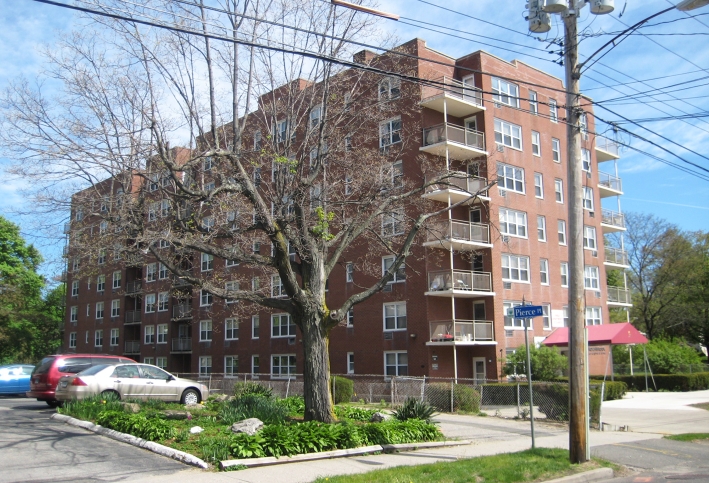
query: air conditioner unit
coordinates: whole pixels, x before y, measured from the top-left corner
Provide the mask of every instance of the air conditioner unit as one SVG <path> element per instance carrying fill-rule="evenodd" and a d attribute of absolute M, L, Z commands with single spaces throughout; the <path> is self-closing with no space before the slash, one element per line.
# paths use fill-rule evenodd
<path fill-rule="evenodd" d="M 499 192 L 499 196 L 504 197 L 508 196 L 507 195 L 507 191 L 506 190 L 500 189 Z"/>
<path fill-rule="evenodd" d="M 508 243 L 510 241 L 510 237 L 506 235 L 503 235 L 501 238 L 503 243 Z"/>
<path fill-rule="evenodd" d="M 388 283 L 382 290 L 384 292 L 392 292 L 392 284 Z"/>
<path fill-rule="evenodd" d="M 600 291 L 596 291 L 595 293 L 595 297 L 598 298 L 602 297 L 601 296 L 601 292 Z"/>
<path fill-rule="evenodd" d="M 496 144 L 497 153 L 498 152 L 504 152 L 504 145 L 500 144 Z"/>
<path fill-rule="evenodd" d="M 288 345 L 295 345 L 295 344 L 296 341 L 294 337 L 288 339 Z"/>
<path fill-rule="evenodd" d="M 586 177 L 590 179 L 591 177 L 591 173 L 590 171 L 586 171 Z"/>
<path fill-rule="evenodd" d="M 514 333 L 514 331 L 512 330 L 505 330 L 505 337 L 513 337 Z"/>
<path fill-rule="evenodd" d="M 593 211 L 590 211 L 589 213 L 589 217 L 592 218 L 594 218 L 595 214 Z"/>
<path fill-rule="evenodd" d="M 598 252 L 596 251 L 592 251 L 592 257 L 598 257 Z"/>
<path fill-rule="evenodd" d="M 384 335 L 384 340 L 392 340 L 393 338 L 393 333 L 391 332 L 385 332 Z"/>
<path fill-rule="evenodd" d="M 503 288 L 506 289 L 512 289 L 512 283 L 510 282 L 503 282 Z"/>
<path fill-rule="evenodd" d="M 497 109 L 501 108 L 501 104 L 497 102 L 494 102 L 494 104 L 495 108 L 499 108 Z"/>

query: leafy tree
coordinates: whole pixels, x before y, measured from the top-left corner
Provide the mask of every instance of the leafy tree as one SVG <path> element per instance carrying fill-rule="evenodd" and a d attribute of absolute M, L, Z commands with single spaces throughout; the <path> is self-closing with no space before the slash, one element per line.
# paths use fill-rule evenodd
<path fill-rule="evenodd" d="M 567 357 L 561 354 L 558 348 L 543 346 L 535 347 L 533 344 L 530 348 L 530 353 L 532 380 L 539 381 L 550 381 L 555 379 L 562 374 L 562 371 L 568 367 L 568 361 Z M 526 356 L 526 350 L 524 346 L 520 346 L 515 352 L 507 357 L 503 369 L 504 374 L 509 375 L 527 375 Z"/>
<path fill-rule="evenodd" d="M 659 374 L 673 374 L 687 372 L 689 364 L 700 364 L 702 360 L 699 352 L 680 339 L 674 338 L 657 338 L 650 341 L 644 346 L 634 346 L 632 353 L 634 366 L 642 366 L 644 363 L 644 351 L 646 352 L 650 367 L 653 372 Z M 613 347 L 613 360 L 614 364 L 629 364 L 629 351 L 627 346 L 618 345 Z"/>

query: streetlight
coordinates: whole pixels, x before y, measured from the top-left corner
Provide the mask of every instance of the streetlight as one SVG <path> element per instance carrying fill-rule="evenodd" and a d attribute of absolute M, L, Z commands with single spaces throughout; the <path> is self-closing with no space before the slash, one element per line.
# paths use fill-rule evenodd
<path fill-rule="evenodd" d="M 568 175 L 569 197 L 569 267 L 570 271 L 569 296 L 569 392 L 570 402 L 569 445 L 570 459 L 573 464 L 590 460 L 590 448 L 588 442 L 588 403 L 587 346 L 584 316 L 584 266 L 583 247 L 582 162 L 580 141 L 581 131 L 580 119 L 581 115 L 579 82 L 582 67 L 611 44 L 616 46 L 623 36 L 635 30 L 652 18 L 672 10 L 689 11 L 709 4 L 709 0 L 684 0 L 629 27 L 588 57 L 582 64 L 578 63 L 577 18 L 581 9 L 588 3 L 592 14 L 600 15 L 611 13 L 614 9 L 614 0 L 529 0 L 528 7 L 529 30 L 538 33 L 548 32 L 551 27 L 549 14 L 556 13 L 563 17 L 565 29 L 565 57 L 564 61 L 566 86 Z"/>

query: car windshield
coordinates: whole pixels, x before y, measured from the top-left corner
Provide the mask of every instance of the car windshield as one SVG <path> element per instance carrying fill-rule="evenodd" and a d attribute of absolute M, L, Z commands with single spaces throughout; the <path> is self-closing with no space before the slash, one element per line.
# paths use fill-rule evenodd
<path fill-rule="evenodd" d="M 45 357 L 35 368 L 33 372 L 35 374 L 44 374 L 48 373 L 51 367 L 53 362 L 57 357 Z"/>
<path fill-rule="evenodd" d="M 83 371 L 78 374 L 79 375 L 94 375 L 112 365 L 106 364 L 100 364 L 102 365 L 97 365 Z"/>

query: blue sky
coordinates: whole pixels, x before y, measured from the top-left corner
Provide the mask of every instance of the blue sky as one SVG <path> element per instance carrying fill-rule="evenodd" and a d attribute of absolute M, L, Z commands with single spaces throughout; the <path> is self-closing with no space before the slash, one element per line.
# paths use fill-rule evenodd
<path fill-rule="evenodd" d="M 386 21 L 381 24 L 383 29 L 396 35 L 401 42 L 417 37 L 425 39 L 430 47 L 453 56 L 460 56 L 481 49 L 507 60 L 518 59 L 563 78 L 563 68 L 550 61 L 559 58 L 542 50 L 560 50 L 547 41 L 563 33 L 558 17 L 554 18 L 551 32 L 541 41 L 527 33 L 523 0 L 445 0 L 406 0 L 382 0 L 379 8 L 404 16 L 400 22 Z M 709 76 L 709 48 L 706 39 L 709 34 L 709 6 L 691 13 L 696 18 L 673 21 L 687 16 L 674 10 L 650 22 L 670 22 L 643 30 L 655 34 L 674 34 L 651 36 L 633 35 L 607 54 L 583 76 L 581 88 L 597 102 L 640 91 L 646 91 Z M 642 154 L 626 150 L 619 162 L 619 173 L 622 178 L 625 195 L 621 199 L 622 211 L 650 212 L 671 221 L 686 230 L 709 230 L 709 182 L 698 179 Z M 61 33 L 70 31 L 79 22 L 71 11 L 26 0 L 1 0 L 0 19 L 0 88 L 4 89 L 10 81 L 20 75 L 32 77 L 43 70 L 42 47 L 53 43 Z M 632 119 L 657 118 L 709 110 L 708 88 L 700 81 L 668 89 L 671 93 L 607 106 L 622 116 Z M 583 11 L 579 31 L 600 36 L 585 39 L 580 46 L 581 54 L 590 54 L 610 37 L 604 33 L 619 31 L 632 24 L 672 5 L 675 0 L 658 0 L 634 1 L 616 0 L 617 11 L 608 16 L 592 16 L 587 6 Z M 648 123 L 643 125 L 680 145 L 676 146 L 636 126 L 621 124 L 626 128 L 660 144 L 688 161 L 709 168 L 709 160 L 679 147 L 683 146 L 705 154 L 709 133 L 709 117 L 684 121 L 667 120 Z M 12 213 L 24 207 L 21 193 L 22 183 L 4 176 L 0 189 L 0 212 L 25 227 L 30 225 Z M 621 134 L 620 139 L 643 151 L 680 164 L 680 160 L 645 142 Z M 35 237 L 29 230 L 24 230 L 25 235 L 38 245 L 48 259 L 59 260 L 59 242 Z M 424 28 L 405 24 L 416 20 L 445 26 L 445 29 L 428 25 Z M 617 116 L 597 108 L 595 113 L 607 120 L 619 120 Z M 603 206 L 615 209 L 615 199 L 606 199 Z M 430 5 L 437 5 L 475 17 L 471 18 Z M 456 38 L 429 30 L 441 30 L 466 38 Z M 663 79 L 649 80 L 642 84 L 634 81 L 672 75 Z M 7 160 L 0 157 L 0 170 L 7 166 Z M 611 171 L 611 163 L 605 163 L 600 170 Z M 675 101 L 669 95 L 690 99 Z M 48 266 L 45 272 L 52 273 L 57 269 Z M 493 40 L 470 35 L 490 36 Z M 57 220 L 66 215 L 58 213 Z"/>

